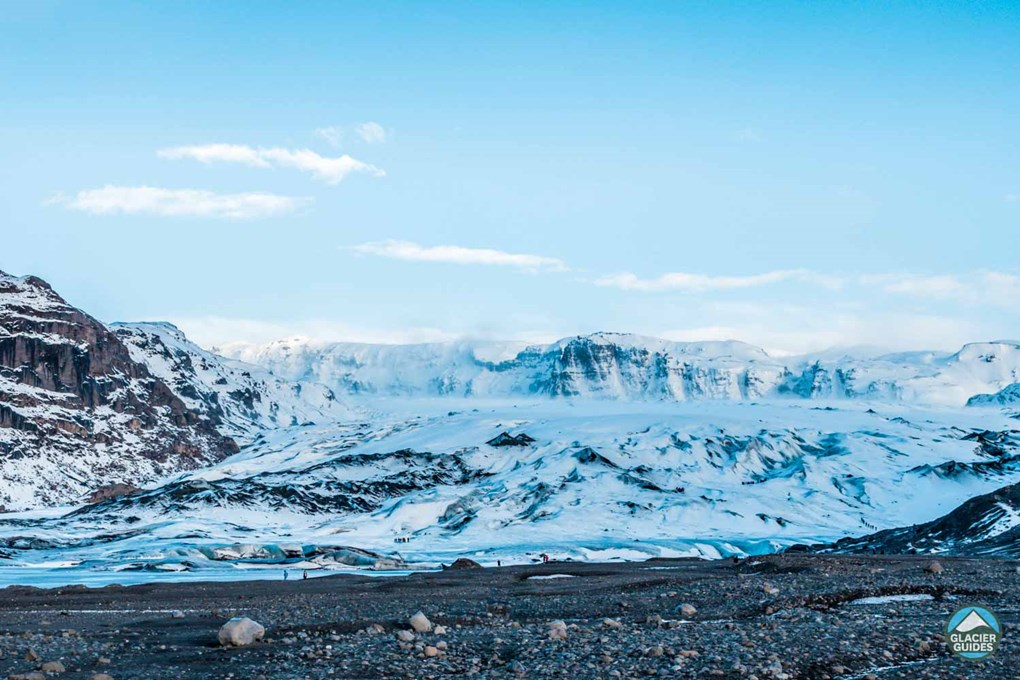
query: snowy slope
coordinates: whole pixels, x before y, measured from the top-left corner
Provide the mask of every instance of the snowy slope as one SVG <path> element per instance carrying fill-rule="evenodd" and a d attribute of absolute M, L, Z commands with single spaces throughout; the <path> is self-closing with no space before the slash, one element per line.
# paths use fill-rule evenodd
<path fill-rule="evenodd" d="M 93 572 L 119 568 L 232 569 L 231 563 L 208 559 L 211 550 L 244 543 L 233 555 L 280 555 L 279 545 L 305 545 L 318 560 L 337 546 L 353 546 L 383 554 L 399 551 L 407 560 L 433 563 L 468 553 L 482 560 L 523 560 L 540 551 L 577 558 L 687 554 L 710 556 L 766 552 L 797 543 L 826 541 L 935 519 L 969 498 L 1020 480 L 1016 451 L 1020 441 L 1008 416 L 974 411 L 799 402 L 763 404 L 697 403 L 692 404 L 555 401 L 488 402 L 476 400 L 406 403 L 388 420 L 274 430 L 229 460 L 148 491 L 83 508 L 61 518 L 9 517 L 0 527 L 0 545 L 19 563 L 61 558 Z M 524 446 L 495 447 L 486 443 L 504 431 L 529 434 L 536 441 Z M 17 537 L 33 536 L 35 550 L 20 551 Z"/>
<path fill-rule="evenodd" d="M 918 352 L 879 355 L 830 353 L 814 356 L 776 358 L 755 347 L 739 342 L 680 343 L 625 334 L 601 333 L 564 339 L 552 344 L 517 348 L 510 344 L 460 342 L 416 345 L 369 345 L 345 343 L 320 343 L 303 339 L 291 339 L 260 346 L 235 346 L 228 353 L 291 380 L 313 380 L 329 385 L 340 393 L 386 396 L 579 397 L 681 401 L 709 399 L 748 400 L 774 397 L 860 399 L 960 406 L 976 394 L 994 392 L 1020 380 L 1020 344 L 1008 341 L 969 344 L 956 353 Z"/>
<path fill-rule="evenodd" d="M 356 410 L 338 400 L 330 388 L 313 382 L 282 380 L 261 367 L 222 357 L 201 348 L 187 339 L 181 331 L 170 323 L 115 323 L 110 327 L 129 348 L 133 357 L 166 383 L 190 407 L 210 420 L 218 430 L 243 444 L 248 442 L 264 429 L 335 421 L 349 419 Z"/>

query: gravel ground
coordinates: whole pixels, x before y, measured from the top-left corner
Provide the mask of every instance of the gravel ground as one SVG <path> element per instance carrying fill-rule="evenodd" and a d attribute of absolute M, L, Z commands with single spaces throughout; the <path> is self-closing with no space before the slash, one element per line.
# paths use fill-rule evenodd
<path fill-rule="evenodd" d="M 619 564 L 555 563 L 494 569 L 471 568 L 393 578 L 337 576 L 298 581 L 167 584 L 100 588 L 68 587 L 52 590 L 13 586 L 0 592 L 0 677 L 125 678 L 436 678 L 454 676 L 485 678 L 622 678 L 663 676 L 674 678 L 1020 678 L 1020 568 L 1016 561 L 939 558 L 943 571 L 930 574 L 931 557 L 788 555 L 733 561 L 664 560 Z M 997 612 L 1007 626 L 997 654 L 979 663 L 957 659 L 946 650 L 942 634 L 949 614 L 963 604 L 982 604 Z M 265 640 L 240 648 L 221 648 L 216 640 L 219 627 L 231 616 L 247 616 L 266 626 Z M 850 604 L 861 597 L 906 594 L 931 596 L 877 604 Z M 409 617 L 421 610 L 434 629 L 411 635 Z M 45 666 L 58 673 L 34 676 Z"/>

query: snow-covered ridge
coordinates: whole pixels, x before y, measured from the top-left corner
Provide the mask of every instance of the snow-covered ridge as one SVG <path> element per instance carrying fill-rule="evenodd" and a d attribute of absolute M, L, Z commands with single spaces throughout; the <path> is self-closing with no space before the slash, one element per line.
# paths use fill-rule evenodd
<path fill-rule="evenodd" d="M 968 406 L 1004 406 L 1020 404 L 1020 383 L 1014 383 L 993 394 L 979 394 L 970 398 L 967 403 Z"/>
<path fill-rule="evenodd" d="M 777 358 L 754 346 L 735 341 L 682 343 L 627 334 L 599 333 L 562 339 L 552 344 L 521 347 L 506 343 L 464 341 L 413 345 L 376 345 L 352 343 L 324 343 L 296 337 L 259 346 L 235 346 L 224 351 L 232 356 L 261 366 L 289 380 L 313 380 L 330 386 L 339 393 L 386 396 L 579 397 L 681 401 L 708 399 L 749 400 L 777 397 L 871 400 L 961 406 L 976 394 L 996 392 L 1020 380 L 1020 342 L 1003 341 L 968 344 L 955 354 L 926 351 L 861 356 L 831 352 L 808 356 Z"/>
<path fill-rule="evenodd" d="M 252 440 L 259 432 L 268 429 L 349 419 L 356 410 L 338 400 L 331 389 L 323 385 L 305 381 L 288 381 L 277 377 L 262 367 L 222 357 L 201 348 L 190 340 L 175 326 L 166 322 L 114 323 L 110 327 L 128 347 L 133 358 L 147 366 L 152 373 L 162 379 L 190 407 L 214 423 L 218 430 L 243 444 Z"/>

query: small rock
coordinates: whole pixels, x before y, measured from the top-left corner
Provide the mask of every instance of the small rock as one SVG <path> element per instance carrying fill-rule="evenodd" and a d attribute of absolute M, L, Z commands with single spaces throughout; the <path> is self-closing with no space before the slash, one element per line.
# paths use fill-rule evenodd
<path fill-rule="evenodd" d="M 43 663 L 40 670 L 46 673 L 51 673 L 53 674 L 62 673 L 66 671 L 64 664 L 58 660 L 56 661 L 51 661 Z"/>
<path fill-rule="evenodd" d="M 772 596 L 779 594 L 780 590 L 776 587 L 771 584 L 766 582 L 762 587 L 763 592 L 767 595 Z"/>
<path fill-rule="evenodd" d="M 171 617 L 176 619 L 180 619 L 185 617 L 185 615 L 183 611 L 179 610 L 176 610 L 171 613 Z"/>
<path fill-rule="evenodd" d="M 437 635 L 444 635 L 448 632 L 447 631 L 446 627 L 441 625 L 436 625 L 433 632 Z"/>
<path fill-rule="evenodd" d="M 420 611 L 409 618 L 409 624 L 415 632 L 420 633 L 428 632 L 432 630 L 432 625 L 428 618 L 424 614 L 424 613 Z"/>
<path fill-rule="evenodd" d="M 513 661 L 509 666 L 510 671 L 517 675 L 526 675 L 527 671 L 524 665 L 519 661 Z"/>
<path fill-rule="evenodd" d="M 219 629 L 218 638 L 221 645 L 239 647 L 249 645 L 264 638 L 265 629 L 262 625 L 247 617 L 233 617 Z"/>
<path fill-rule="evenodd" d="M 565 622 L 561 620 L 554 620 L 549 623 L 548 635 L 550 639 L 567 639 L 567 628 Z"/>
<path fill-rule="evenodd" d="M 440 641 L 436 643 L 435 647 L 441 651 L 446 651 L 448 648 L 448 643 L 445 641 Z"/>
<path fill-rule="evenodd" d="M 396 632 L 396 638 L 402 642 L 411 642 L 415 640 L 415 635 L 412 631 L 403 629 Z"/>
<path fill-rule="evenodd" d="M 90 680 L 113 680 L 113 677 L 111 675 L 104 673 L 97 673 L 92 675 Z"/>
<path fill-rule="evenodd" d="M 925 569 L 926 572 L 934 575 L 942 573 L 944 570 L 944 568 L 939 561 L 933 561 L 926 566 Z"/>
<path fill-rule="evenodd" d="M 426 657 L 437 657 L 440 653 L 437 647 L 429 645 L 424 648 L 424 653 Z"/>
<path fill-rule="evenodd" d="M 28 661 L 37 662 L 41 660 L 41 657 L 36 653 L 34 649 L 29 649 L 26 654 L 24 658 Z"/>
<path fill-rule="evenodd" d="M 694 617 L 697 613 L 697 609 L 692 605 L 688 603 L 684 603 L 678 608 L 678 612 L 685 617 Z"/>
<path fill-rule="evenodd" d="M 610 618 L 604 618 L 601 624 L 605 627 L 617 629 L 621 628 L 623 624 L 618 620 Z"/>

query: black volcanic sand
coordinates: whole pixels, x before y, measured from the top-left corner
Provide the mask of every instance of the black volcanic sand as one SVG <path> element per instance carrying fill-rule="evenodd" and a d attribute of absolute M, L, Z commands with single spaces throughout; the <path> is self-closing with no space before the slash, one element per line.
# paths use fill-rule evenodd
<path fill-rule="evenodd" d="M 432 678 L 456 676 L 487 678 L 604 678 L 664 676 L 674 678 L 1020 678 L 1020 578 L 1017 561 L 940 558 L 941 574 L 928 573 L 929 557 L 788 555 L 753 558 L 736 565 L 730 561 L 665 560 L 620 564 L 551 563 L 546 565 L 456 570 L 388 579 L 341 575 L 299 581 L 169 584 L 98 588 L 70 587 L 52 590 L 13 586 L 0 592 L 0 677 L 28 673 L 58 659 L 67 671 L 47 677 L 88 678 L 103 672 L 115 678 Z M 942 635 L 949 614 L 964 603 L 984 604 L 1000 614 L 1006 625 L 1005 639 L 994 657 L 977 663 L 956 659 L 946 649 Z M 231 615 L 246 615 L 267 626 L 266 640 L 245 648 L 223 649 L 216 643 L 217 628 Z M 395 635 L 419 609 L 446 633 L 424 633 L 408 644 Z M 865 596 L 924 593 L 934 600 L 851 606 L 850 601 Z M 556 618 L 567 622 L 566 639 L 550 639 L 548 623 Z M 677 623 L 684 602 L 698 609 L 689 622 Z M 570 574 L 575 577 L 528 581 L 530 575 Z M 364 631 L 377 623 L 383 632 Z"/>

